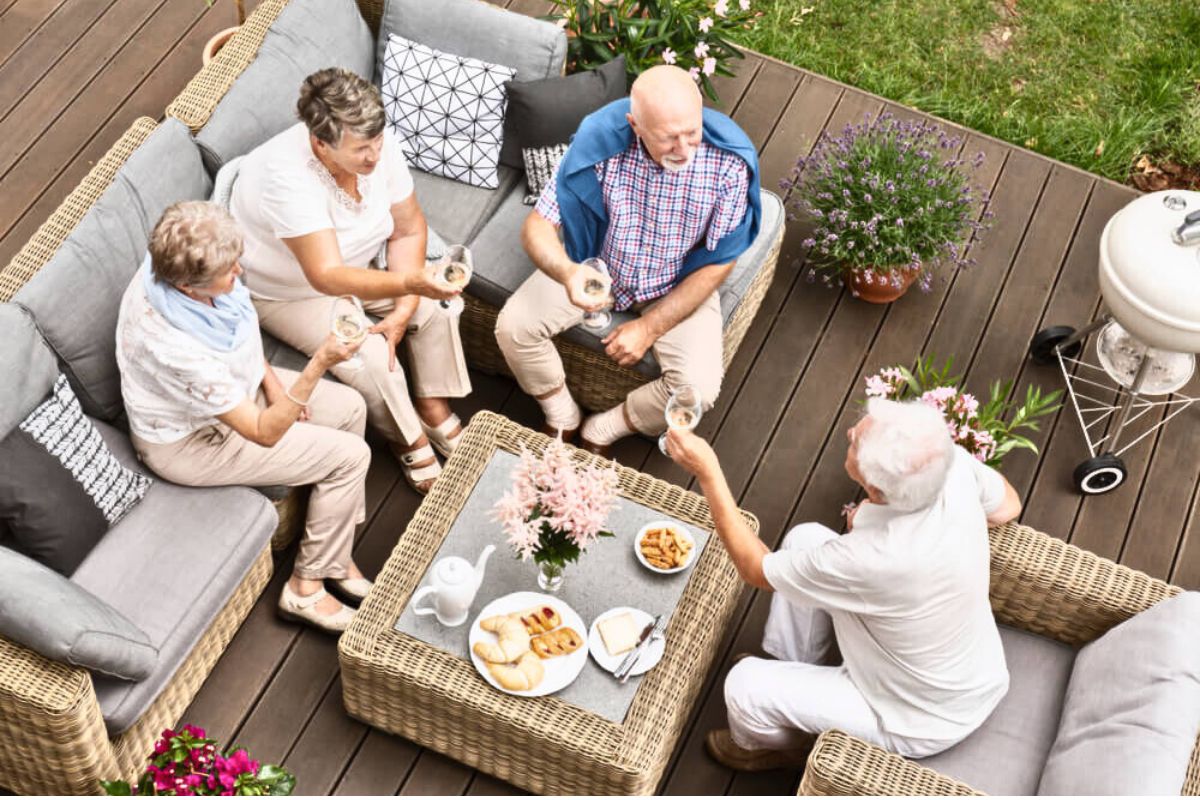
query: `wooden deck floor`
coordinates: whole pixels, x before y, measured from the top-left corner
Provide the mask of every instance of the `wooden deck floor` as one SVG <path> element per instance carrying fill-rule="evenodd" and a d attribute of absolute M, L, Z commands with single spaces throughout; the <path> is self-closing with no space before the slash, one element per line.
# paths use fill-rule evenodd
<path fill-rule="evenodd" d="M 838 510 L 855 492 L 842 470 L 846 430 L 856 415 L 864 376 L 886 365 L 909 362 L 918 353 L 953 356 L 977 392 L 998 378 L 1056 388 L 1062 383 L 1056 368 L 1033 367 L 1024 359 L 1028 338 L 1047 323 L 1084 323 L 1100 308 L 1096 271 L 1099 232 L 1111 214 L 1134 196 L 1131 190 L 965 130 L 964 152 L 988 155 L 982 178 L 992 187 L 995 225 L 974 253 L 979 265 L 887 307 L 873 306 L 802 280 L 804 228 L 791 224 L 776 279 L 725 381 L 719 405 L 705 417 L 698 432 L 713 440 L 741 504 L 759 517 L 764 537 L 774 546 L 795 523 L 811 519 L 838 527 Z M 0 0 L 0 265 L 8 259 L 136 116 L 156 117 L 196 70 L 203 41 L 232 21 L 228 3 L 207 10 L 201 0 Z M 257 759 L 286 764 L 299 775 L 298 791 L 308 794 L 504 794 L 512 788 L 402 739 L 368 729 L 343 713 L 334 639 L 279 621 L 273 609 L 291 553 L 184 718 L 248 747 Z M 1192 589 L 1200 586 L 1199 409 L 1193 409 L 1129 453 L 1130 483 L 1111 495 L 1083 500 L 1070 489 L 1070 472 L 1086 452 L 1073 412 L 1059 412 L 1036 438 L 1043 452 L 1010 456 L 1005 471 L 1025 500 L 1024 522 L 1125 564 Z M 738 121 L 761 149 L 764 186 L 772 187 L 821 132 L 882 111 L 917 115 L 867 94 L 765 58 L 749 56 L 735 78 L 720 82 L 721 107 Z M 721 683 L 733 654 L 758 647 L 767 605 L 763 594 L 746 592 L 722 644 L 722 650 L 659 789 L 665 794 L 793 794 L 798 771 L 734 775 L 706 757 L 702 743 L 706 730 L 725 725 Z M 368 483 L 370 513 L 354 555 L 369 576 L 380 568 L 418 503 L 389 456 L 379 450 Z M 536 405 L 505 379 L 476 373 L 474 395 L 456 406 L 462 416 L 489 407 L 530 426 L 540 422 Z M 647 440 L 623 441 L 615 453 L 621 462 L 676 482 L 685 478 Z M 542 14 L 544 2 L 515 0 L 513 10 Z"/>

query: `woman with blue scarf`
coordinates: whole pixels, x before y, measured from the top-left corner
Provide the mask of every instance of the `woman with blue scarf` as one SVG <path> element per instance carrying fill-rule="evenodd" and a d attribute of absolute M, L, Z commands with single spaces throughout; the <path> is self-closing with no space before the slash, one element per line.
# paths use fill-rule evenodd
<path fill-rule="evenodd" d="M 320 378 L 329 368 L 350 357 L 357 348 L 341 345 L 330 335 L 301 372 L 274 369 L 265 361 L 256 312 L 241 279 L 242 237 L 232 217 L 218 205 L 193 200 L 168 207 L 152 233 L 147 257 L 123 296 L 117 330 L 117 353 L 124 403 L 135 448 L 143 461 L 161 477 L 182 485 L 313 485 L 304 534 L 292 573 L 278 602 L 281 615 L 335 633 L 346 629 L 354 612 L 325 591 L 325 580 L 349 600 L 361 600 L 372 586 L 351 560 L 354 527 L 365 518 L 364 484 L 371 453 L 363 439 L 366 417 L 365 403 L 355 390 Z"/>

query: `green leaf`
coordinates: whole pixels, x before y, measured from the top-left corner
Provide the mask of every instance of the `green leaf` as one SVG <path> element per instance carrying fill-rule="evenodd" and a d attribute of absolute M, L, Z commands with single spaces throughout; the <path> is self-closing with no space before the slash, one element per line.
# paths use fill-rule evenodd
<path fill-rule="evenodd" d="M 127 781 L 105 781 L 101 780 L 99 785 L 105 795 L 114 796 L 132 796 L 132 788 Z"/>

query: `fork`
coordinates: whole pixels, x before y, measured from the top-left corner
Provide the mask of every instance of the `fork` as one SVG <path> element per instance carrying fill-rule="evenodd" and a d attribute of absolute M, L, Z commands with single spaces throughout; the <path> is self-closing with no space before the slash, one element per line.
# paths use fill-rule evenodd
<path fill-rule="evenodd" d="M 654 627 L 641 648 L 622 673 L 616 675 L 620 684 L 625 684 L 631 676 L 633 670 L 644 654 L 657 642 L 665 639 L 665 630 L 669 620 L 667 614 L 661 614 L 657 619 Z"/>

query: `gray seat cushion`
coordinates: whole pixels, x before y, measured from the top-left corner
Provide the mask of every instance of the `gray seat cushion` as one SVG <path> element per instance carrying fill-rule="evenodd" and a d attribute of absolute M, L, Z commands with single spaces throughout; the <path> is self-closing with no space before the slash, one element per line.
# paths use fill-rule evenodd
<path fill-rule="evenodd" d="M 518 82 L 542 79 L 561 74 L 566 59 L 567 43 L 565 33 L 555 25 L 526 15 L 507 11 L 477 0 L 386 0 L 375 55 L 375 64 L 382 64 L 389 34 L 395 33 L 405 38 L 450 54 L 468 57 L 513 68 Z M 506 122 L 501 163 L 518 169 L 522 167 L 521 153 L 510 123 Z M 374 81 L 380 82 L 378 71 Z"/>
<path fill-rule="evenodd" d="M 0 383 L 0 440 L 4 439 L 49 393 L 57 378 L 59 371 L 54 355 L 46 346 L 27 310 L 12 304 L 0 304 L 0 339 L 4 344 L 0 351 L 0 374 L 5 378 Z"/>
<path fill-rule="evenodd" d="M 185 124 L 169 118 L 158 127 L 118 171 L 113 182 L 75 228 L 49 262 L 18 291 L 12 300 L 31 311 L 43 336 L 57 356 L 87 414 L 111 422 L 123 411 L 115 349 L 115 333 L 121 295 L 144 258 L 149 235 L 166 207 L 181 200 L 208 198 L 212 186 Z"/>
<path fill-rule="evenodd" d="M 964 741 L 944 752 L 919 761 L 925 766 L 962 781 L 985 793 L 1003 795 L 1031 795 L 1035 793 L 1057 731 L 1065 692 L 1075 657 L 1075 649 L 1056 641 L 1001 625 L 1000 630 L 1010 677 L 1010 687 L 1006 696 L 981 727 Z"/>
<path fill-rule="evenodd" d="M 1185 592 L 1138 614 L 1082 648 L 1074 664 L 1058 734 L 1041 779 L 1038 794 L 1065 795 L 1179 795 L 1200 730 L 1200 612 L 1200 592 Z"/>
<path fill-rule="evenodd" d="M 520 229 L 532 209 L 523 204 L 524 186 L 518 186 L 509 191 L 484 227 L 470 244 L 474 255 L 475 272 L 466 292 L 498 308 L 502 307 L 508 298 L 524 282 L 534 269 L 523 249 L 520 239 Z M 723 319 L 728 323 L 757 275 L 784 220 L 782 201 L 774 193 L 764 190 L 762 194 L 763 216 L 759 234 L 749 249 L 738 258 L 733 270 L 719 290 Z M 612 328 L 632 318 L 628 312 L 613 313 L 612 327 L 594 332 L 578 325 L 562 333 L 564 339 L 596 351 L 603 350 L 601 340 Z M 635 369 L 648 377 L 656 377 L 660 372 L 652 353 L 648 352 Z"/>
<path fill-rule="evenodd" d="M 205 164 L 214 176 L 224 162 L 248 152 L 297 121 L 296 105 L 303 80 L 312 73 L 327 67 L 344 67 L 369 80 L 373 74 L 375 54 L 373 37 L 353 0 L 292 0 L 281 12 L 268 31 L 255 59 L 238 78 L 216 107 L 208 121 L 195 137 L 203 153 Z"/>
<path fill-rule="evenodd" d="M 514 187 L 522 183 L 522 173 L 501 164 L 498 171 L 498 189 L 486 189 L 435 175 L 410 167 L 417 199 L 426 218 L 427 223 L 446 243 L 457 244 L 470 242 L 499 209 Z"/>
<path fill-rule="evenodd" d="M 271 502 L 254 490 L 239 487 L 199 488 L 183 487 L 157 479 L 142 502 L 105 536 L 73 575 L 71 580 L 109 604 L 145 632 L 160 656 L 151 676 L 135 683 L 95 675 L 94 686 L 108 731 L 114 737 L 129 728 L 158 697 L 232 595 L 270 539 L 278 520 Z M 145 471 L 136 460 L 127 437 L 109 426 L 98 424 L 107 444 L 127 466 Z"/>

